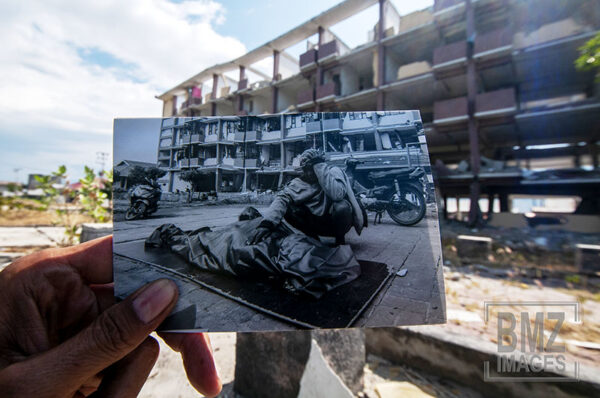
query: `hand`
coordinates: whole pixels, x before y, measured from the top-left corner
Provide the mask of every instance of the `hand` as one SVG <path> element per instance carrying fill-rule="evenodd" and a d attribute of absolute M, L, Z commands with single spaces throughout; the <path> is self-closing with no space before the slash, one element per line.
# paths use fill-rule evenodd
<path fill-rule="evenodd" d="M 271 232 L 271 228 L 264 226 L 259 226 L 256 230 L 254 236 L 248 239 L 247 244 L 251 245 L 255 245 L 259 243 Z"/>
<path fill-rule="evenodd" d="M 112 239 L 108 237 L 70 248 L 46 250 L 17 260 L 0 273 L 0 374 L 0 390 L 4 396 L 68 397 L 95 396 L 136 397 L 158 357 L 158 344 L 149 334 L 164 320 L 174 306 L 178 296 L 175 284 L 163 278 L 141 288 L 119 304 L 115 304 L 112 283 Z M 182 354 L 188 377 L 196 389 L 208 395 L 216 395 L 221 387 L 214 365 L 208 341 L 202 334 L 163 334 L 165 341 Z"/>

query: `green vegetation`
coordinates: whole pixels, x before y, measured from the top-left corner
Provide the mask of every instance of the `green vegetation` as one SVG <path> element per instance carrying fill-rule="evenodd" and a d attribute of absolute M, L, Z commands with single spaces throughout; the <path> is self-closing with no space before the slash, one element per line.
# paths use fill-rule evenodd
<path fill-rule="evenodd" d="M 28 210 L 39 215 L 35 219 L 48 221 L 50 218 L 44 214 L 53 213 L 52 223 L 66 228 L 63 244 L 70 245 L 77 242 L 81 223 L 90 221 L 97 222 L 107 222 L 111 220 L 112 185 L 113 181 L 112 171 L 96 173 L 92 168 L 85 166 L 83 178 L 79 179 L 79 184 L 70 185 L 68 179 L 67 168 L 63 165 L 49 175 L 39 175 L 35 176 L 36 181 L 44 194 L 39 198 L 25 198 L 18 196 L 1 197 L 0 204 L 5 212 Z M 18 192 L 18 186 L 15 186 L 14 193 Z"/>
<path fill-rule="evenodd" d="M 600 33 L 588 41 L 582 46 L 579 49 L 580 56 L 575 60 L 575 65 L 578 70 L 585 71 L 596 71 L 596 81 L 600 83 Z"/>
<path fill-rule="evenodd" d="M 207 178 L 207 175 L 202 173 L 196 169 L 185 171 L 180 174 L 180 180 L 187 182 L 191 185 L 191 189 L 194 193 L 200 191 L 201 184 L 205 182 Z"/>

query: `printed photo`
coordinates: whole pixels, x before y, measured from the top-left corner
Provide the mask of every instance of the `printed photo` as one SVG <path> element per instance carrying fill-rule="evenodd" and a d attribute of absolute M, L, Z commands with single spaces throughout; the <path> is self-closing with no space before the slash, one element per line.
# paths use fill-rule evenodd
<path fill-rule="evenodd" d="M 427 145 L 419 111 L 298 113 L 240 116 L 191 117 L 144 119 L 116 119 L 114 125 L 114 274 L 116 296 L 121 299 L 148 282 L 167 277 L 177 282 L 180 297 L 176 307 L 160 329 L 218 332 L 271 331 L 325 328 L 372 327 L 445 323 L 445 302 L 438 211 Z"/>

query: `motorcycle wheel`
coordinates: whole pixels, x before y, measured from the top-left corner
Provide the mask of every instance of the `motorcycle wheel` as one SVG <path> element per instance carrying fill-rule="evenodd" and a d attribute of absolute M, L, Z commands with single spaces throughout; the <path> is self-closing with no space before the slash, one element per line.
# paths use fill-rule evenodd
<path fill-rule="evenodd" d="M 125 215 L 126 220 L 130 221 L 131 220 L 135 220 L 141 218 L 142 218 L 145 213 L 146 209 L 146 205 L 142 202 L 136 202 L 133 206 L 128 209 Z"/>
<path fill-rule="evenodd" d="M 409 226 L 416 224 L 422 220 L 426 212 L 426 208 L 425 199 L 422 192 L 412 185 L 402 185 L 400 188 L 401 194 L 394 193 L 390 199 L 386 209 L 391 218 L 400 225 Z"/>

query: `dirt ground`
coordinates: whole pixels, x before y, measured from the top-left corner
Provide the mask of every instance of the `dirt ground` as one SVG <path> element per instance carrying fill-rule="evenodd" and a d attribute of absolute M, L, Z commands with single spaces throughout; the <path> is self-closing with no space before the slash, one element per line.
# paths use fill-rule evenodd
<path fill-rule="evenodd" d="M 581 325 L 566 325 L 561 329 L 560 338 L 567 348 L 568 358 L 587 366 L 597 366 L 600 362 L 600 295 L 595 280 L 574 274 L 568 276 L 542 273 L 532 277 L 519 272 L 519 264 L 497 268 L 477 264 L 463 265 L 450 245 L 444 246 L 444 275 L 448 321 L 446 325 L 432 326 L 494 342 L 497 334 L 495 322 L 484 323 L 484 302 L 493 300 L 514 301 L 512 309 L 518 312 L 523 301 L 550 300 L 578 301 L 582 307 L 583 321 Z M 369 356 L 365 371 L 365 388 L 363 396 L 371 398 L 378 397 L 384 385 L 389 386 L 396 382 L 395 387 L 407 382 L 419 389 L 424 394 L 445 397 L 463 396 L 478 397 L 478 394 L 466 388 L 407 367 L 391 364 L 380 358 Z M 161 342 L 161 353 L 158 361 L 139 397 L 197 397 L 197 393 L 188 383 L 178 354 L 174 352 Z M 232 392 L 235 363 L 235 333 L 212 333 L 211 338 L 216 362 L 224 387 L 223 397 L 240 397 Z M 6 258 L 0 269 L 17 256 L 27 254 L 43 248 L 29 245 L 24 242 L 6 242 L 0 249 L 0 257 L 3 253 Z M 44 219 L 38 212 L 28 214 L 22 213 L 5 217 L 0 214 L 0 225 L 8 220 L 23 226 L 32 223 L 36 225 L 44 224 Z M 442 234 L 448 236 L 448 228 L 442 227 Z M 485 234 L 486 230 L 477 230 L 475 234 Z M 546 330 L 551 329 L 553 325 L 547 323 Z M 463 231 L 453 231 L 455 235 Z"/>
<path fill-rule="evenodd" d="M 42 211 L 27 209 L 12 209 L 10 210 L 4 210 L 0 211 L 0 227 L 25 226 L 51 226 L 60 224 L 62 222 L 53 210 Z M 73 224 L 77 224 L 94 222 L 93 218 L 77 212 L 74 212 L 70 215 L 69 222 Z"/>

